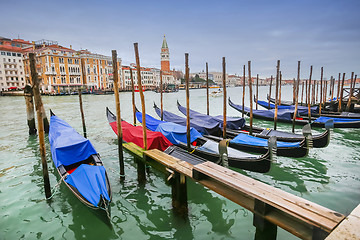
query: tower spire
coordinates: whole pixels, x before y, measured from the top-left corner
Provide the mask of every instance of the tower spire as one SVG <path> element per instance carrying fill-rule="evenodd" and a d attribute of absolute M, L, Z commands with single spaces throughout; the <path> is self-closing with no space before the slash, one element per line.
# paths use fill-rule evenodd
<path fill-rule="evenodd" d="M 167 42 L 165 37 L 165 33 L 164 35 L 164 40 L 163 38 L 162 48 L 168 48 Z"/>

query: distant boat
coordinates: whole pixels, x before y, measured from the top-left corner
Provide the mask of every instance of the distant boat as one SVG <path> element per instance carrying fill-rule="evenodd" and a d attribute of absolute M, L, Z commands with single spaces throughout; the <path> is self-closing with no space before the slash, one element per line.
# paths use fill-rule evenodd
<path fill-rule="evenodd" d="M 218 97 L 223 95 L 223 91 L 219 88 L 220 89 L 211 92 L 210 95 L 212 97 Z"/>

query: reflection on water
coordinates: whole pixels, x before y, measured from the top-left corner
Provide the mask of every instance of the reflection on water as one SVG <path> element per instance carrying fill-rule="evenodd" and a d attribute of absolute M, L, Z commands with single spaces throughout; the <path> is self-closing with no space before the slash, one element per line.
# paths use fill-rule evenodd
<path fill-rule="evenodd" d="M 113 192 L 110 227 L 78 200 L 65 185 L 61 184 L 51 201 L 46 201 L 44 192 L 41 161 L 39 153 L 37 136 L 28 136 L 25 106 L 23 97 L 0 97 L 0 116 L 2 116 L 0 138 L 0 239 L 184 239 L 253 239 L 255 229 L 252 225 L 252 213 L 192 181 L 188 181 L 188 198 L 189 214 L 188 219 L 180 219 L 173 215 L 171 204 L 171 188 L 166 182 L 164 175 L 151 168 L 147 170 L 147 182 L 142 186 L 137 183 L 136 161 L 128 153 L 124 153 L 126 178 L 124 182 L 120 182 L 116 137 L 107 122 L 105 115 L 105 107 L 115 108 L 114 95 L 101 96 L 83 95 L 84 109 L 89 139 L 100 154 L 110 180 Z M 328 147 L 323 149 L 311 149 L 307 157 L 294 159 L 283 157 L 276 157 L 269 173 L 263 174 L 234 169 L 241 173 L 344 214 L 350 212 L 360 201 L 360 165 L 359 161 L 360 151 L 360 129 L 334 129 L 331 134 L 331 141 Z M 50 108 L 82 134 L 82 128 L 77 96 L 64 96 L 60 97 L 42 97 L 46 111 Z M 191 90 L 190 108 L 202 112 L 206 112 L 206 103 L 205 90 Z M 169 111 L 181 115 L 176 106 L 176 99 L 185 104 L 185 90 L 177 93 L 165 94 L 164 108 Z M 120 93 L 122 117 L 132 122 L 131 93 Z M 60 179 L 53 165 L 48 140 L 46 136 L 46 146 L 50 181 L 52 189 Z M 159 93 L 145 92 L 146 110 L 151 115 L 156 116 L 152 106 L 154 101 L 159 103 Z M 210 115 L 222 115 L 222 98 L 210 98 Z M 229 88 L 228 93 L 234 102 L 241 103 L 242 88 Z M 292 88 L 286 85 L 282 90 L 283 99 L 291 99 Z M 273 123 L 254 119 L 254 125 L 264 127 L 272 127 Z M 295 239 L 291 235 L 279 230 L 278 239 Z M 268 87 L 260 87 L 259 92 L 260 98 L 265 99 Z M 290 130 L 289 124 L 277 124 L 280 130 Z M 234 109 L 228 108 L 229 116 L 241 116 Z M 320 133 L 322 129 L 314 129 L 314 133 Z M 137 104 L 141 100 L 136 96 Z M 302 132 L 298 126 L 297 132 Z"/>

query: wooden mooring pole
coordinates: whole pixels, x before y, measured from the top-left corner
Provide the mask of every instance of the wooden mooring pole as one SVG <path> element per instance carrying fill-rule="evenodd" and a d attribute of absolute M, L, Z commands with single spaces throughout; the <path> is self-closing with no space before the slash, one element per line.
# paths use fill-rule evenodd
<path fill-rule="evenodd" d="M 35 135 L 37 130 L 36 131 L 35 114 L 34 109 L 33 94 L 33 90 L 31 86 L 30 85 L 26 85 L 24 89 L 24 94 L 26 106 L 27 118 L 27 122 L 29 129 L 29 134 L 31 135 Z"/>
<path fill-rule="evenodd" d="M 252 86 L 251 69 L 251 61 L 248 61 L 248 68 L 249 88 L 250 104 L 250 123 L 249 134 L 252 135 L 253 119 L 253 107 L 252 90 Z"/>
<path fill-rule="evenodd" d="M 226 89 L 226 66 L 225 57 L 223 57 L 222 60 L 222 67 L 223 72 L 222 76 L 223 88 L 223 139 L 226 139 L 226 120 L 227 108 L 226 102 L 227 104 Z"/>
<path fill-rule="evenodd" d="M 146 151 L 147 149 L 147 140 L 146 123 L 145 100 L 143 91 L 142 86 L 141 72 L 140 65 L 140 61 L 138 47 L 138 43 L 134 43 L 134 47 L 136 60 L 137 70 L 137 78 L 139 91 L 141 100 L 142 110 L 142 119 L 143 137 L 143 146 Z"/>
<path fill-rule="evenodd" d="M 282 74 L 280 70 L 279 81 L 279 92 L 278 105 L 281 105 L 281 96 L 282 90 L 281 92 L 282 88 Z"/>
<path fill-rule="evenodd" d="M 258 92 L 259 78 L 259 74 L 257 74 L 256 83 L 256 110 L 258 110 Z"/>
<path fill-rule="evenodd" d="M 339 73 L 338 80 L 337 95 L 337 99 L 339 105 L 340 90 L 341 80 L 341 73 Z"/>
<path fill-rule="evenodd" d="M 273 76 L 271 74 L 270 83 L 269 91 L 268 102 L 268 106 L 270 109 L 270 104 L 271 100 L 270 102 L 271 95 L 272 85 L 273 80 Z"/>
<path fill-rule="evenodd" d="M 173 174 L 173 179 L 171 180 L 172 192 L 172 201 L 173 211 L 179 216 L 185 218 L 188 216 L 188 212 L 187 193 L 187 189 L 186 176 L 183 174 L 174 171 Z"/>
<path fill-rule="evenodd" d="M 191 151 L 190 144 L 190 124 L 189 107 L 189 86 L 189 74 L 188 57 L 189 53 L 185 53 L 185 74 L 186 92 L 186 118 L 187 140 L 187 148 L 189 152 Z"/>
<path fill-rule="evenodd" d="M 162 76 L 163 78 L 162 73 L 162 72 L 160 69 L 160 102 L 161 112 L 160 117 L 162 122 L 163 120 L 163 85 Z"/>
<path fill-rule="evenodd" d="M 277 68 L 276 83 L 275 104 L 274 122 L 274 130 L 276 130 L 277 126 L 277 121 L 278 105 L 278 97 L 279 83 L 280 67 L 280 60 L 278 60 L 277 63 Z"/>
<path fill-rule="evenodd" d="M 245 70 L 246 66 L 244 64 L 243 69 L 243 89 L 242 104 L 242 116 L 244 119 L 244 113 L 245 97 L 245 77 L 246 79 L 245 74 Z"/>
<path fill-rule="evenodd" d="M 136 111 L 135 94 L 134 81 L 133 76 L 132 69 L 133 68 L 129 67 L 130 73 L 131 85 L 132 95 L 132 99 L 133 115 L 133 125 L 136 126 Z"/>
<path fill-rule="evenodd" d="M 136 61 L 137 73 L 137 78 L 139 91 L 140 95 L 142 110 L 142 119 L 143 139 L 143 147 L 146 151 L 148 149 L 147 142 L 146 121 L 145 100 L 142 85 L 141 69 L 139 53 L 138 48 L 138 43 L 134 43 L 134 48 Z M 145 165 L 146 164 L 138 160 L 137 162 L 137 166 L 138 178 L 139 183 L 142 183 L 146 181 Z"/>
<path fill-rule="evenodd" d="M 303 105 L 303 101 L 304 91 L 305 82 L 303 80 L 302 83 L 302 88 L 301 101 L 301 105 Z M 306 80 L 305 79 L 305 81 L 306 81 Z"/>
<path fill-rule="evenodd" d="M 308 112 L 309 122 L 311 122 L 311 101 L 310 97 L 311 83 L 312 73 L 313 67 L 311 64 L 310 69 L 309 83 L 308 86 L 308 93 L 307 98 L 308 96 L 307 100 L 308 104 Z"/>
<path fill-rule="evenodd" d="M 296 93 L 296 80 L 297 79 L 293 78 L 293 103 L 295 106 L 295 101 L 296 95 L 295 97 Z"/>
<path fill-rule="evenodd" d="M 118 148 L 119 161 L 120 169 L 120 179 L 124 180 L 125 176 L 124 168 L 123 151 L 123 147 L 122 142 L 123 138 L 122 136 L 121 117 L 120 104 L 119 93 L 118 80 L 119 82 L 118 73 L 117 58 L 117 54 L 116 50 L 112 50 L 112 59 L 113 71 L 114 91 L 116 107 L 117 126 Z"/>
<path fill-rule="evenodd" d="M 254 240 L 276 240 L 277 232 L 277 226 L 264 218 L 261 216 L 266 216 L 269 211 L 271 211 L 271 206 L 268 205 L 262 201 L 255 199 L 254 202 L 254 207 L 253 224 L 256 228 L 255 236 Z"/>
<path fill-rule="evenodd" d="M 40 81 L 38 75 L 36 71 L 35 58 L 35 54 L 33 53 L 29 53 L 29 54 L 31 77 L 33 84 L 33 91 L 34 97 L 37 116 L 38 127 L 39 145 L 40 153 L 42 164 L 43 175 L 45 195 L 47 199 L 51 197 L 51 190 L 48 171 L 46 156 L 45 142 L 44 137 L 44 126 L 43 115 L 42 108 L 43 110 L 43 105 L 40 93 L 40 87 L 39 89 Z"/>
<path fill-rule="evenodd" d="M 207 115 L 209 115 L 209 85 L 208 70 L 208 64 L 206 61 L 206 88 L 207 104 Z"/>
<path fill-rule="evenodd" d="M 322 111 L 323 95 L 323 67 L 321 67 L 321 71 L 320 84 L 320 96 L 319 111 L 319 115 L 321 116 Z"/>
<path fill-rule="evenodd" d="M 293 117 L 292 131 L 294 134 L 295 128 L 295 123 L 297 114 L 298 106 L 298 96 L 299 92 L 300 76 L 300 63 L 302 62 L 298 61 L 297 79 L 297 82 L 295 86 L 296 90 L 295 91 L 295 109 Z"/>
<path fill-rule="evenodd" d="M 319 85 L 319 81 L 316 81 L 316 96 L 315 103 L 318 103 L 318 97 Z"/>
<path fill-rule="evenodd" d="M 82 94 L 81 89 L 78 89 L 79 99 L 80 111 L 82 120 L 83 132 L 85 138 L 87 138 L 87 134 L 85 120 L 83 108 L 82 98 Z"/>
<path fill-rule="evenodd" d="M 342 110 L 342 106 L 343 94 L 343 90 L 345 78 L 345 73 L 343 73 L 343 75 L 341 85 L 340 97 L 339 99 L 338 112 L 341 112 Z"/>

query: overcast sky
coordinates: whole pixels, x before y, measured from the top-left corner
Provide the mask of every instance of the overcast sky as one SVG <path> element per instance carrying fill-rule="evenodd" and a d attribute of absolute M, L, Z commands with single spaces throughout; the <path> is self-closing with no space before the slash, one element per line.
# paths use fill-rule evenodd
<path fill-rule="evenodd" d="M 54 40 L 66 47 L 72 45 L 74 49 L 88 49 L 93 52 L 110 56 L 112 49 L 116 49 L 124 64 L 135 62 L 133 43 L 139 42 L 141 65 L 160 68 L 160 51 L 164 33 L 170 49 L 170 67 L 184 70 L 184 53 L 189 53 L 190 72 L 205 70 L 205 62 L 209 62 L 209 71 L 221 71 L 221 58 L 226 56 L 227 74 L 242 74 L 242 68 L 248 61 L 252 61 L 252 74 L 264 77 L 276 74 L 276 61 L 281 59 L 281 68 L 284 78 L 296 77 L 298 59 L 302 62 L 301 78 L 308 78 L 311 64 L 314 68 L 313 78 L 320 78 L 320 66 L 324 67 L 325 77 L 338 76 L 338 72 L 344 72 L 349 76 L 352 71 L 360 75 L 360 0 L 322 0 L 297 0 L 209 1 L 173 1 L 169 0 L 159 1 L 107 1 L 76 1 L 72 0 L 52 1 L 23 0 L 11 1 L 0 0 L 1 17 L 0 26 L 0 36 L 11 38 L 21 38 L 31 41 L 43 39 Z"/>

